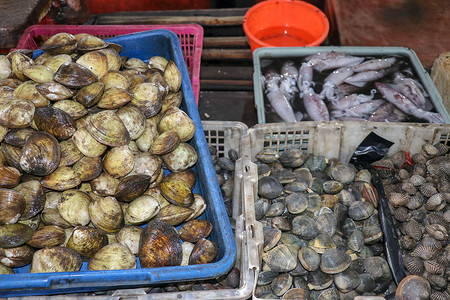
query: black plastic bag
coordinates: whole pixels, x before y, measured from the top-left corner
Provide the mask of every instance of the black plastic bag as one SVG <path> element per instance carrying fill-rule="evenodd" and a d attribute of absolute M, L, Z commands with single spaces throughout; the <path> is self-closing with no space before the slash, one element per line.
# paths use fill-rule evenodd
<path fill-rule="evenodd" d="M 390 265 L 393 276 L 396 283 L 398 285 L 402 279 L 406 277 L 406 274 L 403 262 L 398 238 L 390 211 L 388 205 L 388 201 L 384 191 L 383 184 L 376 171 L 370 164 L 382 158 L 388 153 L 389 149 L 394 143 L 383 138 L 372 132 L 360 143 L 350 160 L 353 164 L 359 168 L 366 169 L 372 174 L 372 183 L 379 195 L 379 209 L 378 207 L 380 223 L 385 237 L 384 242 L 386 253 L 387 261 Z"/>

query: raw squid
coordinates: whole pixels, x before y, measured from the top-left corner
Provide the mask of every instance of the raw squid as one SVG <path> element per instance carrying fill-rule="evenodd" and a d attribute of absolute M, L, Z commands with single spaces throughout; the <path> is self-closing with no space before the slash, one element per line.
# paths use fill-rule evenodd
<path fill-rule="evenodd" d="M 371 114 L 375 111 L 382 105 L 385 103 L 385 100 L 371 100 L 371 101 L 364 103 L 348 108 L 340 110 L 335 110 L 330 113 L 333 118 L 350 117 L 363 118 L 367 115 Z"/>
<path fill-rule="evenodd" d="M 411 78 L 407 77 L 400 73 L 397 73 L 394 78 L 394 84 L 392 87 L 409 99 L 418 107 L 428 111 L 432 109 L 433 107 L 429 99 L 428 100 L 428 95 L 422 85 L 417 81 Z"/>
<path fill-rule="evenodd" d="M 286 97 L 279 87 L 279 84 L 281 80 L 281 76 L 274 71 L 268 71 L 265 77 L 265 82 L 267 97 L 273 109 L 279 116 L 283 121 L 288 122 L 296 122 L 296 118 L 293 110 L 291 105 Z"/>
<path fill-rule="evenodd" d="M 345 96 L 341 98 L 337 101 L 333 103 L 332 102 L 329 106 L 330 110 L 336 110 L 349 108 L 372 100 L 377 90 L 373 89 L 370 95 L 360 94 L 353 94 Z"/>
<path fill-rule="evenodd" d="M 331 72 L 324 80 L 323 88 L 320 94 L 322 97 L 326 97 L 330 102 L 336 102 L 339 98 L 339 94 L 337 86 L 341 84 L 350 76 L 354 73 L 351 67 L 342 67 Z"/>
<path fill-rule="evenodd" d="M 338 56 L 334 58 L 320 59 L 311 59 L 309 62 L 312 64 L 313 68 L 320 72 L 327 70 L 335 69 L 340 68 L 345 66 L 349 67 L 357 65 L 361 63 L 364 59 L 363 57 L 359 57 L 344 55 L 346 56 Z"/>
<path fill-rule="evenodd" d="M 328 109 L 327 109 L 326 105 L 320 95 L 316 94 L 312 88 L 307 89 L 302 95 L 303 103 L 306 111 L 309 117 L 314 121 L 329 121 L 330 118 Z"/>
<path fill-rule="evenodd" d="M 375 85 L 379 92 L 384 96 L 386 100 L 392 103 L 399 109 L 405 113 L 413 116 L 419 119 L 425 120 L 431 123 L 444 123 L 443 118 L 440 113 L 435 113 L 423 110 L 414 105 L 412 101 L 400 93 L 390 86 L 384 83 L 376 82 Z"/>
<path fill-rule="evenodd" d="M 400 122 L 405 120 L 406 118 L 406 114 L 396 108 L 392 103 L 388 102 L 387 103 L 379 107 L 376 111 L 372 113 L 368 119 L 368 121 L 373 122 Z"/>
<path fill-rule="evenodd" d="M 356 72 L 375 71 L 391 67 L 396 61 L 396 58 L 392 57 L 389 58 L 379 59 L 366 60 L 368 61 L 363 62 L 358 65 L 352 67 L 353 71 Z"/>
<path fill-rule="evenodd" d="M 312 65 L 308 62 L 303 62 L 300 67 L 298 72 L 298 76 L 297 85 L 300 92 L 304 92 L 310 88 L 313 84 L 313 70 Z"/>

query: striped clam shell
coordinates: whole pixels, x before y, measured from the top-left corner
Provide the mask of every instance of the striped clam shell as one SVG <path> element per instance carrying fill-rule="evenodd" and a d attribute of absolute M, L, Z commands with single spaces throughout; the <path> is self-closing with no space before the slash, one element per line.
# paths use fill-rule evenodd
<path fill-rule="evenodd" d="M 401 187 L 402 191 L 410 195 L 414 195 L 417 191 L 417 188 L 411 183 L 412 182 L 407 181 L 403 182 Z"/>
<path fill-rule="evenodd" d="M 438 262 L 434 260 L 425 260 L 424 263 L 425 270 L 430 274 L 441 274 L 443 273 L 445 269 L 443 265 Z"/>
<path fill-rule="evenodd" d="M 421 207 L 423 204 L 424 200 L 424 196 L 420 193 L 416 193 L 415 195 L 409 197 L 406 207 L 411 210 L 414 210 Z"/>
<path fill-rule="evenodd" d="M 429 159 L 439 156 L 440 152 L 434 145 L 426 143 L 427 144 L 423 144 L 422 147 L 421 154 L 425 157 Z"/>
<path fill-rule="evenodd" d="M 428 224 L 430 225 L 426 225 L 425 228 L 426 232 L 438 240 L 446 240 L 450 237 L 449 236 L 447 229 L 443 226 L 439 224 Z"/>
<path fill-rule="evenodd" d="M 395 166 L 391 159 L 382 159 L 377 161 L 376 161 L 371 164 L 372 167 L 375 168 L 382 178 L 389 178 L 393 176 L 395 172 Z"/>
<path fill-rule="evenodd" d="M 397 170 L 396 179 L 400 181 L 405 181 L 409 179 L 411 175 L 409 171 L 403 168 Z"/>
<path fill-rule="evenodd" d="M 436 143 L 435 145 L 434 143 L 434 148 L 435 146 L 439 153 L 439 156 L 443 156 L 443 155 L 447 154 L 450 148 L 446 145 L 443 143 Z"/>
<path fill-rule="evenodd" d="M 417 241 L 420 241 L 422 237 L 422 230 L 421 226 L 416 220 L 412 219 L 405 225 L 404 229 L 407 235 L 408 235 Z"/>
<path fill-rule="evenodd" d="M 450 299 L 450 295 L 446 292 L 436 291 L 430 295 L 430 300 L 448 300 Z"/>
<path fill-rule="evenodd" d="M 427 168 L 427 170 L 431 175 L 438 176 L 446 175 L 446 176 L 450 175 L 450 157 L 446 156 L 441 156 L 429 160 L 426 164 Z"/>
<path fill-rule="evenodd" d="M 443 226 L 448 230 L 449 230 L 450 224 L 445 218 L 443 213 L 441 212 L 432 212 L 427 215 L 426 222 L 429 224 L 438 224 Z"/>
<path fill-rule="evenodd" d="M 437 251 L 441 249 L 442 247 L 442 246 L 441 242 L 440 242 L 433 237 L 428 234 L 424 234 L 422 240 L 422 245 L 426 247 L 430 247 L 437 250 Z"/>
<path fill-rule="evenodd" d="M 437 256 L 439 252 L 436 248 L 428 246 L 425 246 L 421 244 L 417 246 L 416 247 L 411 253 L 411 256 L 414 256 L 419 257 L 424 260 L 428 260 L 433 259 Z"/>
<path fill-rule="evenodd" d="M 387 195 L 389 203 L 395 207 L 405 206 L 408 203 L 409 197 L 408 195 L 404 193 L 400 193 L 392 192 Z"/>
<path fill-rule="evenodd" d="M 399 221 L 400 222 L 406 222 L 410 220 L 411 216 L 408 209 L 405 207 L 400 207 L 396 209 L 395 209 L 393 214 L 394 214 L 395 219 Z"/>
<path fill-rule="evenodd" d="M 439 210 L 445 207 L 446 203 L 446 195 L 442 193 L 437 193 L 428 198 L 430 199 L 426 201 L 424 208 L 430 211 L 435 210 Z"/>
<path fill-rule="evenodd" d="M 438 182 L 438 187 L 437 187 L 439 192 L 444 193 L 449 193 L 450 191 L 450 181 L 449 181 L 445 179 L 441 179 L 439 183 Z"/>
<path fill-rule="evenodd" d="M 390 159 L 394 164 L 396 168 L 400 168 L 404 165 L 407 158 L 406 153 L 405 151 L 399 151 L 395 153 L 390 157 Z"/>
<path fill-rule="evenodd" d="M 418 187 L 426 183 L 426 178 L 422 176 L 417 174 L 413 174 L 409 179 L 409 181 L 413 186 Z"/>
<path fill-rule="evenodd" d="M 413 174 L 416 175 L 421 175 L 419 176 L 425 177 L 427 173 L 427 168 L 425 164 L 419 163 L 415 163 L 413 169 Z"/>
<path fill-rule="evenodd" d="M 437 193 L 437 190 L 432 183 L 428 182 L 419 187 L 419 190 L 422 195 L 426 197 L 430 197 Z"/>
<path fill-rule="evenodd" d="M 407 271 L 414 275 L 421 275 L 423 274 L 425 270 L 424 266 L 423 261 L 421 258 L 407 255 L 403 257 L 403 262 L 405 267 Z"/>
<path fill-rule="evenodd" d="M 419 164 L 424 164 L 426 163 L 428 159 L 421 153 L 416 153 L 411 156 L 411 157 L 414 163 Z"/>

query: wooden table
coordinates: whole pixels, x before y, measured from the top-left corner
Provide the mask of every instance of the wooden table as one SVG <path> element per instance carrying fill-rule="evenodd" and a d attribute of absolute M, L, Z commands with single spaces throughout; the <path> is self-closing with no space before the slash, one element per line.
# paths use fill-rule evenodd
<path fill-rule="evenodd" d="M 14 48 L 17 44 L 22 34 L 26 28 L 39 22 L 47 13 L 51 5 L 51 0 L 2 0 L 0 3 L 0 49 L 7 49 Z"/>

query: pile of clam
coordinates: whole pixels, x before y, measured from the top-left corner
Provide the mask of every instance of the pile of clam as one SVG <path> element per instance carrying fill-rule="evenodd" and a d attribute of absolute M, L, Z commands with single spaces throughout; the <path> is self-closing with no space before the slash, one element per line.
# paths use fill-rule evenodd
<path fill-rule="evenodd" d="M 257 287 L 255 291 L 256 296 L 262 298 L 305 299 L 351 299 L 359 295 L 382 295 L 396 290 L 389 266 L 383 255 L 382 234 L 377 211 L 378 195 L 371 183 L 371 174 L 366 170 L 357 171 L 352 165 L 341 164 L 336 160 L 327 160 L 324 156 L 311 155 L 297 149 L 286 150 L 280 154 L 272 149 L 264 149 L 256 155 L 259 176 L 258 185 L 258 198 L 255 203 L 256 219 L 263 223 L 263 234 L 264 238 L 262 260 Z"/>
<path fill-rule="evenodd" d="M 159 56 L 150 57 L 148 63 L 136 58 L 120 57 L 120 45 L 108 43 L 92 35 L 60 33 L 49 38 L 40 48 L 45 52 L 34 60 L 24 51 L 15 51 L 0 58 L 0 264 L 2 273 L 15 273 L 11 268 L 30 265 L 30 272 L 56 272 L 80 270 L 83 260 L 87 260 L 87 270 L 136 269 L 138 256 L 141 267 L 157 267 L 207 263 L 215 260 L 217 247 L 215 243 L 207 239 L 212 230 L 212 225 L 208 220 L 198 219 L 206 207 L 205 200 L 194 192 L 196 173 L 191 169 L 197 161 L 196 150 L 188 143 L 195 133 L 195 123 L 180 107 L 182 96 L 180 71 L 174 62 Z"/>
<path fill-rule="evenodd" d="M 407 278 L 419 286 L 424 287 L 417 299 L 450 299 L 450 249 L 449 242 L 450 220 L 450 184 L 449 180 L 450 170 L 450 159 L 447 146 L 440 143 L 435 145 L 429 144 L 423 144 L 421 152 L 410 155 L 402 150 L 392 156 L 373 163 L 382 178 L 390 209 L 396 227 L 400 245 L 402 249 L 403 261 L 408 275 L 418 275 Z M 398 295 L 408 298 L 408 284 L 399 286 Z"/>

